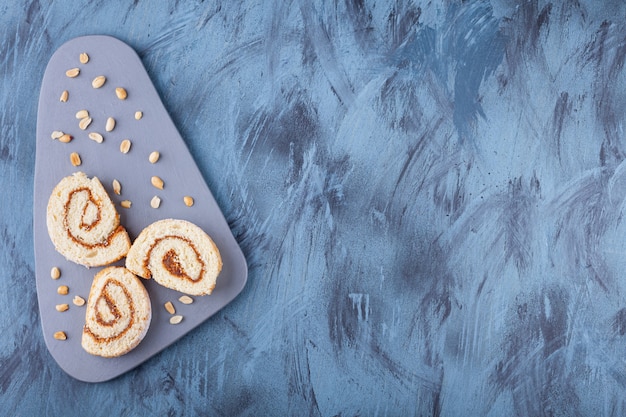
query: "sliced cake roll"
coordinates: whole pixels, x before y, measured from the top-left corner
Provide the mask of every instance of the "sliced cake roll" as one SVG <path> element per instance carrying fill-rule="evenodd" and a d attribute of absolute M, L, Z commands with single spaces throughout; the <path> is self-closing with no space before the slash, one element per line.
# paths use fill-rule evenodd
<path fill-rule="evenodd" d="M 216 284 L 217 279 L 222 267 L 222 262 L 218 248 L 210 237 L 198 226 L 185 220 L 165 219 L 153 223 L 145 228 L 133 243 L 127 255 L 126 266 L 132 272 L 144 278 L 152 278 L 161 285 L 180 292 L 192 295 L 210 295 Z"/>
<path fill-rule="evenodd" d="M 91 287 L 87 304 L 86 315 L 81 342 L 82 347 L 90 354 L 105 357 L 116 357 L 127 353 L 137 346 L 145 336 L 149 327 L 151 319 L 151 303 L 148 293 L 139 278 L 125 268 L 121 267 L 108 267 L 96 274 Z"/>
<path fill-rule="evenodd" d="M 71 261 L 88 267 L 107 265 L 124 257 L 130 248 L 130 239 L 124 227 L 120 225 L 119 214 L 104 188 L 96 176 L 90 179 L 81 171 L 62 179 L 53 190 L 48 202 L 47 211 L 47 226 L 49 235 L 57 251 Z"/>

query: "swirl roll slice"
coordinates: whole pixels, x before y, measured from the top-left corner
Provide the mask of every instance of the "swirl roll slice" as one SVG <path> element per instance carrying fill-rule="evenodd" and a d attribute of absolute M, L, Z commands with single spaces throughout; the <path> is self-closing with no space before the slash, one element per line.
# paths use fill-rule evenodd
<path fill-rule="evenodd" d="M 127 231 L 120 224 L 119 214 L 104 188 L 97 177 L 90 179 L 83 172 L 78 172 L 64 178 L 55 187 L 49 199 L 47 209 L 47 226 L 49 235 L 57 251 L 71 261 L 88 267 L 108 265 L 124 257 L 130 248 L 130 241 Z"/>
<path fill-rule="evenodd" d="M 150 298 L 140 279 L 124 267 L 108 267 L 96 274 L 91 287 L 87 304 L 85 324 L 83 328 L 81 344 L 84 350 L 93 355 L 105 357 L 116 357 L 127 353 L 136 347 L 143 339 L 150 325 L 152 314 Z"/>
<path fill-rule="evenodd" d="M 210 295 L 215 287 L 217 278 L 222 268 L 222 262 L 219 250 L 211 238 L 198 226 L 188 221 L 173 219 L 164 219 L 151 224 L 142 231 L 133 243 L 127 255 L 126 262 L 126 268 L 143 278 L 152 278 L 162 286 L 190 295 Z"/>

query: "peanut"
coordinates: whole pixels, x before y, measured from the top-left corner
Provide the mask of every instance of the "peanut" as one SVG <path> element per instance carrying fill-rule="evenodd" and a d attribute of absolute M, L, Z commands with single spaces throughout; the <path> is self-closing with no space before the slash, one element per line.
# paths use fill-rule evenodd
<path fill-rule="evenodd" d="M 151 181 L 152 184 L 155 188 L 160 189 L 162 190 L 164 187 L 164 183 L 162 179 L 160 177 L 156 176 L 152 176 Z"/>
<path fill-rule="evenodd" d="M 125 139 L 121 142 L 120 147 L 120 152 L 124 153 L 124 154 L 128 153 L 130 149 L 132 144 L 130 140 L 129 139 Z"/>
<path fill-rule="evenodd" d="M 50 271 L 51 278 L 55 280 L 60 278 L 61 274 L 61 272 L 59 268 L 55 266 L 51 268 L 51 273 Z"/>
<path fill-rule="evenodd" d="M 65 340 L 67 339 L 67 335 L 62 331 L 58 331 L 54 333 L 53 337 L 57 340 Z"/>
<path fill-rule="evenodd" d="M 193 303 L 193 299 L 190 297 L 186 295 L 184 295 L 179 298 L 179 301 L 184 304 L 191 304 Z"/>
<path fill-rule="evenodd" d="M 149 156 L 148 160 L 149 158 L 150 163 L 154 164 L 155 163 L 159 160 L 160 156 L 160 153 L 157 151 L 153 151 Z"/>
<path fill-rule="evenodd" d="M 161 201 L 160 197 L 156 196 L 154 196 L 151 200 L 150 204 L 152 208 L 156 208 L 155 209 L 159 208 Z"/>
<path fill-rule="evenodd" d="M 83 306 L 85 303 L 85 299 L 84 299 L 78 295 L 76 295 L 75 297 L 74 295 L 73 301 L 72 301 L 74 305 L 79 306 Z"/>
<path fill-rule="evenodd" d="M 68 310 L 69 309 L 69 305 L 67 304 L 57 304 L 55 307 L 55 309 L 59 312 L 63 312 Z"/>
<path fill-rule="evenodd" d="M 116 96 L 121 100 L 125 100 L 127 97 L 127 91 L 122 87 L 117 87 L 115 90 Z"/>
<path fill-rule="evenodd" d="M 104 139 L 102 135 L 96 132 L 90 132 L 88 136 L 90 139 L 98 143 L 102 143 Z"/>
<path fill-rule="evenodd" d="M 115 119 L 112 117 L 108 117 L 106 122 L 105 129 L 107 132 L 111 132 L 115 127 L 116 123 Z"/>
<path fill-rule="evenodd" d="M 74 152 L 73 151 L 70 155 L 70 161 L 73 166 L 80 166 L 82 162 L 80 157 L 78 153 Z"/>
<path fill-rule="evenodd" d="M 74 78 L 78 76 L 80 73 L 80 69 L 78 68 L 73 68 L 66 71 L 66 76 L 70 78 Z"/>
<path fill-rule="evenodd" d="M 92 118 L 90 117 L 84 117 L 86 118 L 82 118 L 79 123 L 79 127 L 81 130 L 85 130 L 91 123 L 92 122 Z"/>
<path fill-rule="evenodd" d="M 121 193 L 121 186 L 120 182 L 116 179 L 115 178 L 112 182 L 112 184 L 113 190 L 115 194 L 120 195 Z"/>
<path fill-rule="evenodd" d="M 104 84 L 106 81 L 106 77 L 102 75 L 100 75 L 93 79 L 92 83 L 92 87 L 96 89 L 101 88 Z"/>

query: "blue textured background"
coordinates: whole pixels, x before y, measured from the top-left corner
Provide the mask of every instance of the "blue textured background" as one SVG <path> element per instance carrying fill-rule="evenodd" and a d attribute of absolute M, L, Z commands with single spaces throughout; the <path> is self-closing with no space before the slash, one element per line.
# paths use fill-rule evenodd
<path fill-rule="evenodd" d="M 0 404 L 4 415 L 265 415 L 618 416 L 626 414 L 626 176 L 624 130 L 626 103 L 626 7 L 622 1 L 403 1 L 391 2 L 337 1 L 216 2 L 212 1 L 21 1 L 0 5 L 0 211 Z M 250 264 L 249 284 L 233 303 L 180 341 L 131 372 L 104 384 L 85 384 L 66 376 L 49 356 L 42 339 L 33 273 L 32 200 L 36 110 L 41 77 L 51 53 L 68 39 L 85 34 L 113 34 L 136 49 L 225 214 Z"/>

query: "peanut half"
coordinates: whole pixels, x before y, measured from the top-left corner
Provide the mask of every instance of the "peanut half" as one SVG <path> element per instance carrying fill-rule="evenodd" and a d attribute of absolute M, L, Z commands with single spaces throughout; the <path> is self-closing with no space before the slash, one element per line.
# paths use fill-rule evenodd
<path fill-rule="evenodd" d="M 116 96 L 121 100 L 125 100 L 127 97 L 127 91 L 122 87 L 117 87 L 115 90 Z"/>
<path fill-rule="evenodd" d="M 75 152 L 72 152 L 70 155 L 70 161 L 73 166 L 80 166 L 82 162 L 79 154 Z"/>
<path fill-rule="evenodd" d="M 95 77 L 92 82 L 92 86 L 94 89 L 98 89 L 102 87 L 105 83 L 106 81 L 106 77 L 102 75 Z"/>
<path fill-rule="evenodd" d="M 162 179 L 160 177 L 156 176 L 152 176 L 151 178 L 151 182 L 154 187 L 162 190 L 164 187 L 164 183 Z"/>
<path fill-rule="evenodd" d="M 55 309 L 59 312 L 63 312 L 68 310 L 69 309 L 69 305 L 67 304 L 57 304 L 55 307 Z"/>
<path fill-rule="evenodd" d="M 79 306 L 83 306 L 85 303 L 85 299 L 81 297 L 78 295 L 74 296 L 74 297 L 72 301 L 74 305 Z"/>
<path fill-rule="evenodd" d="M 78 68 L 73 68 L 66 71 L 66 76 L 70 78 L 74 78 L 78 76 L 80 73 L 80 69 Z"/>
<path fill-rule="evenodd" d="M 160 197 L 156 196 L 155 196 L 151 199 L 150 203 L 151 207 L 156 209 L 159 208 L 161 201 Z"/>
<path fill-rule="evenodd" d="M 158 151 L 154 151 L 150 153 L 149 158 L 148 158 L 150 163 L 154 164 L 155 163 L 159 160 L 160 156 L 160 154 Z"/>
<path fill-rule="evenodd" d="M 62 331 L 58 331 L 53 334 L 54 339 L 59 340 L 65 340 L 67 339 L 67 335 Z"/>
<path fill-rule="evenodd" d="M 96 132 L 90 132 L 88 135 L 89 138 L 94 141 L 98 143 L 102 143 L 104 139 L 102 135 Z"/>
<path fill-rule="evenodd" d="M 84 117 L 86 118 L 82 118 L 79 123 L 79 127 L 81 130 L 85 130 L 91 123 L 92 122 L 92 118 L 90 117 Z"/>
<path fill-rule="evenodd" d="M 58 138 L 59 141 L 63 143 L 69 143 L 73 138 L 74 137 L 68 134 L 64 134 Z"/>
<path fill-rule="evenodd" d="M 107 132 L 111 132 L 115 127 L 116 123 L 115 119 L 112 117 L 108 117 L 106 122 L 105 129 Z"/>
<path fill-rule="evenodd" d="M 129 139 L 125 139 L 121 142 L 120 147 L 120 152 L 124 153 L 122 154 L 127 154 L 130 150 L 132 144 L 130 140 Z"/>
<path fill-rule="evenodd" d="M 193 299 L 190 297 L 186 295 L 184 295 L 179 298 L 179 300 L 180 302 L 187 305 L 193 303 Z"/>
<path fill-rule="evenodd" d="M 61 274 L 61 272 L 59 268 L 55 266 L 51 268 L 51 270 L 50 274 L 52 279 L 56 280 L 60 278 Z"/>
<path fill-rule="evenodd" d="M 120 182 L 116 179 L 113 179 L 112 184 L 113 190 L 115 194 L 120 195 L 121 193 L 121 186 Z"/>

